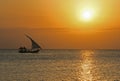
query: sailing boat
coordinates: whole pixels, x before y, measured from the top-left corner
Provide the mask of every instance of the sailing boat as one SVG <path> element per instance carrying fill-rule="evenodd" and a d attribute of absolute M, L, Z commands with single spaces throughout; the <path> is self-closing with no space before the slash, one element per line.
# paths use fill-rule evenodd
<path fill-rule="evenodd" d="M 41 50 L 39 49 L 42 49 L 30 36 L 26 35 L 26 36 L 29 40 L 30 38 L 31 44 L 32 42 L 31 49 L 27 49 L 24 47 L 20 47 L 19 49 L 19 53 L 37 53 Z"/>

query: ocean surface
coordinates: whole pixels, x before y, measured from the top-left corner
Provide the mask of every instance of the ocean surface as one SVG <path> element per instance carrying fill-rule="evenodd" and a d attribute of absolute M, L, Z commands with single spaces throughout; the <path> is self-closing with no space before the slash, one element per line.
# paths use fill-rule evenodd
<path fill-rule="evenodd" d="M 18 53 L 17 50 L 0 50 L 0 81 L 120 81 L 120 51 L 118 50 L 43 50 L 38 53 L 33 53 L 35 54 L 29 53 Z"/>

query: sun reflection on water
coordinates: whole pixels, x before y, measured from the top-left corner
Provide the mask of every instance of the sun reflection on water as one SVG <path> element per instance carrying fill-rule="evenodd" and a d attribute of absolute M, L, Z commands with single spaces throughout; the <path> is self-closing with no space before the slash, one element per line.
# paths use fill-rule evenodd
<path fill-rule="evenodd" d="M 92 70 L 92 59 L 91 55 L 95 54 L 94 53 L 94 51 L 89 51 L 85 50 L 87 51 L 81 51 L 82 60 L 81 67 L 82 69 L 81 76 L 82 74 L 81 79 L 84 81 L 93 81 L 93 76 L 91 72 Z"/>

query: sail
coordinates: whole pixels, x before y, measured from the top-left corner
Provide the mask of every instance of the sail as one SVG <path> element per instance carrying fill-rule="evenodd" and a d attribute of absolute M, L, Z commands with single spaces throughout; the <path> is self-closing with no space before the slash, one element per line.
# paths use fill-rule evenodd
<path fill-rule="evenodd" d="M 32 44 L 32 49 L 36 49 L 40 48 L 41 50 L 41 48 L 32 38 L 27 35 L 25 36 L 30 39 Z"/>

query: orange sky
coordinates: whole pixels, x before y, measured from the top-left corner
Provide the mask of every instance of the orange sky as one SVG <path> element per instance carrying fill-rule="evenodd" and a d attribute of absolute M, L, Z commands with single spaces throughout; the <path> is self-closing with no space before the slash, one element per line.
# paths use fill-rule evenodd
<path fill-rule="evenodd" d="M 28 34 L 35 40 L 45 49 L 97 49 L 120 49 L 120 0 L 68 0 L 1 0 L 0 3 L 0 38 L 1 36 L 0 44 L 0 48 L 17 48 L 22 45 L 27 45 L 28 48 L 30 44 L 30 43 L 28 39 L 25 38 L 24 33 Z M 84 8 L 93 9 L 95 13 L 90 21 L 87 22 L 82 20 L 80 17 L 81 13 Z"/>

